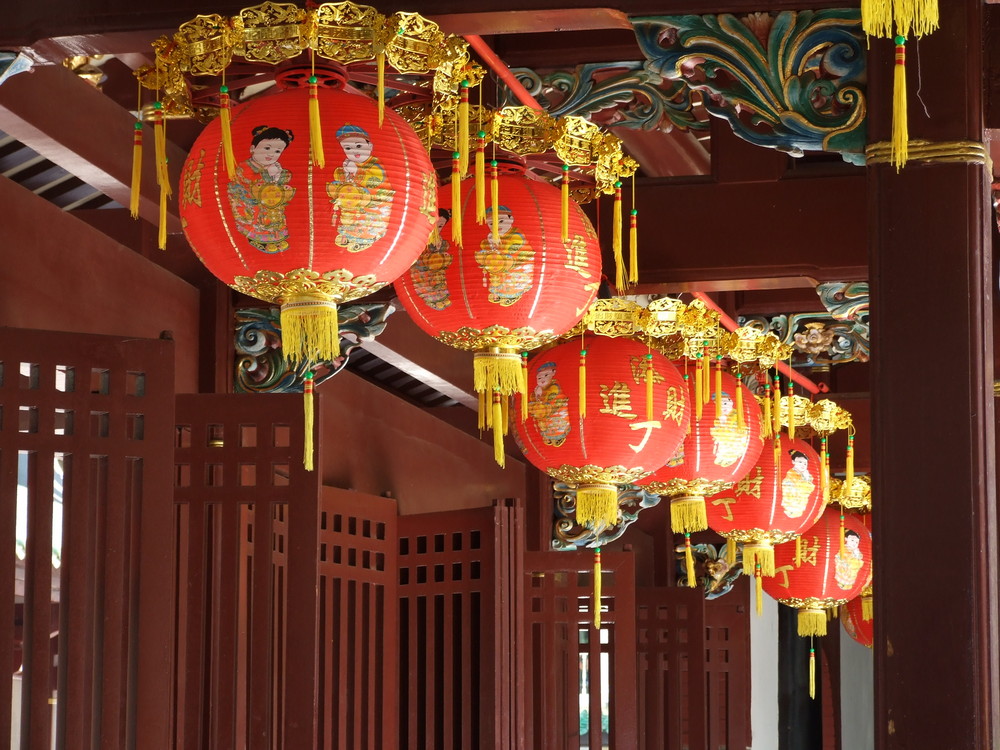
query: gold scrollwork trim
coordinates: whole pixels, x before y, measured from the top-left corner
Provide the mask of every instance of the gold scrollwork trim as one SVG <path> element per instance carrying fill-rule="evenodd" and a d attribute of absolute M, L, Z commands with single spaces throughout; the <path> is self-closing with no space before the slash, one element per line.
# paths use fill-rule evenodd
<path fill-rule="evenodd" d="M 284 300 L 291 297 L 311 297 L 331 302 L 340 303 L 363 297 L 385 286 L 387 282 L 376 279 L 374 275 L 353 276 L 347 271 L 342 269 L 326 272 L 319 272 L 308 269 L 295 269 L 284 273 L 266 270 L 259 271 L 253 276 L 236 276 L 230 286 L 240 292 L 273 304 L 279 304 Z"/>
<path fill-rule="evenodd" d="M 830 487 L 830 502 L 839 504 L 842 508 L 867 513 L 871 512 L 872 506 L 872 492 L 869 476 L 855 475 L 852 481 L 851 493 L 847 494 L 845 490 L 846 486 L 844 481 L 840 479 L 832 479 Z"/>
<path fill-rule="evenodd" d="M 788 597 L 777 600 L 781 603 L 796 609 L 814 609 L 818 610 L 838 607 L 848 601 L 847 599 L 831 598 L 816 598 L 810 597 L 806 598 Z"/>
<path fill-rule="evenodd" d="M 646 485 L 646 489 L 653 493 L 672 498 L 688 496 L 704 497 L 716 494 L 732 487 L 734 482 L 722 480 L 711 481 L 698 478 L 689 480 L 679 478 L 675 478 L 665 482 L 651 482 Z"/>
<path fill-rule="evenodd" d="M 986 146 L 981 142 L 964 140 L 934 142 L 925 140 L 909 140 L 908 145 L 908 161 L 928 163 L 963 163 L 988 165 L 992 169 L 992 163 Z M 865 151 L 868 165 L 891 163 L 892 144 L 886 140 L 867 145 Z"/>
<path fill-rule="evenodd" d="M 648 475 L 651 471 L 641 467 L 629 468 L 622 466 L 601 467 L 594 465 L 586 465 L 581 467 L 569 465 L 563 465 L 555 468 L 547 468 L 547 473 L 557 480 L 574 484 L 585 482 L 595 482 L 611 484 L 629 484 Z"/>
<path fill-rule="evenodd" d="M 764 543 L 777 544 L 793 540 L 798 534 L 790 532 L 784 532 L 773 530 L 766 530 L 756 528 L 752 529 L 725 531 L 719 531 L 720 535 L 740 543 L 760 544 Z"/>
<path fill-rule="evenodd" d="M 511 329 L 498 325 L 482 329 L 464 327 L 454 331 L 442 331 L 435 337 L 440 341 L 454 348 L 466 351 L 483 351 L 495 348 L 523 351 L 531 350 L 557 339 L 557 334 L 551 330 L 538 331 L 529 327 Z"/>

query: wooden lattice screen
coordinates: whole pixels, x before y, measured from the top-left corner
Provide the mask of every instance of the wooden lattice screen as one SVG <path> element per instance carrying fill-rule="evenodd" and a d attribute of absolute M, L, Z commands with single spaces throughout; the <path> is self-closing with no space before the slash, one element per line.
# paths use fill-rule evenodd
<path fill-rule="evenodd" d="M 399 522 L 400 669 L 400 748 L 408 750 L 504 750 L 523 747 L 521 656 L 520 596 L 523 529 L 522 511 L 514 501 L 501 501 L 488 508 L 400 517 Z"/>
<path fill-rule="evenodd" d="M 0 747 L 38 748 L 163 749 L 169 747 L 169 724 L 172 605 L 170 563 L 172 551 L 170 457 L 174 407 L 173 346 L 169 342 L 0 328 L 0 542 L 11 554 L 0 567 L 0 644 L 15 656 L 15 679 L 20 678 L 20 713 L 12 720 L 9 708 L 17 696 L 9 679 L 0 680 Z"/>
<path fill-rule="evenodd" d="M 526 554 L 525 569 L 528 580 L 525 591 L 526 665 L 526 725 L 530 727 L 526 749 L 575 748 L 634 750 L 647 747 L 638 743 L 636 682 L 635 575 L 633 554 L 624 552 L 602 553 L 602 633 L 592 626 L 593 558 L 589 553 L 544 552 Z M 608 718 L 606 731 L 601 718 L 606 714 Z"/>
<path fill-rule="evenodd" d="M 704 666 L 706 677 L 708 747 L 714 750 L 743 750 L 751 745 L 750 718 L 750 618 L 748 601 L 749 579 L 742 576 L 731 592 L 720 598 L 705 602 L 705 633 Z"/>

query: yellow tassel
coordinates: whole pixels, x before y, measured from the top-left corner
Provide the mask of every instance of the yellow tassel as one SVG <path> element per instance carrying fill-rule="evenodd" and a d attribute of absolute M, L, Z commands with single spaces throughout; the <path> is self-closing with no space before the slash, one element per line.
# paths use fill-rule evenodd
<path fill-rule="evenodd" d="M 646 419 L 649 423 L 654 420 L 654 366 L 652 361 L 653 357 L 652 353 L 646 353 L 646 360 L 645 383 L 646 409 Z"/>
<path fill-rule="evenodd" d="M 873 617 L 873 597 L 870 595 L 862 595 L 862 619 L 865 621 L 871 621 Z"/>
<path fill-rule="evenodd" d="M 154 143 L 157 181 L 159 186 L 164 190 L 168 196 L 172 194 L 167 163 L 166 148 L 166 124 L 161 102 L 154 102 Z"/>
<path fill-rule="evenodd" d="M 305 374 L 304 389 L 304 448 L 303 463 L 306 471 L 314 471 L 314 445 L 313 441 L 314 425 L 314 388 L 313 373 L 310 371 Z"/>
<path fill-rule="evenodd" d="M 633 285 L 638 283 L 638 259 L 637 236 L 637 209 L 632 209 L 630 213 L 629 246 L 629 284 Z"/>
<path fill-rule="evenodd" d="M 339 335 L 339 322 L 336 303 L 325 299 L 303 295 L 285 298 L 281 307 L 280 319 L 283 353 L 286 360 L 291 363 L 298 361 L 331 361 L 340 356 Z"/>
<path fill-rule="evenodd" d="M 773 383 L 772 394 L 773 398 L 772 409 L 772 418 L 773 422 L 772 429 L 772 434 L 776 437 L 780 434 L 781 428 L 781 407 L 780 384 L 779 376 L 775 375 Z"/>
<path fill-rule="evenodd" d="M 815 673 L 816 669 L 815 648 L 810 646 L 809 663 L 809 695 L 811 699 L 815 699 Z"/>
<path fill-rule="evenodd" d="M 721 414 L 722 388 L 722 364 L 720 360 L 716 360 L 715 381 L 715 414 L 717 418 Z"/>
<path fill-rule="evenodd" d="M 706 405 L 711 402 L 711 360 L 706 347 L 701 363 L 703 368 L 703 400 Z"/>
<path fill-rule="evenodd" d="M 800 567 L 802 564 L 802 555 L 801 536 L 797 536 L 795 539 L 795 556 L 794 558 L 796 567 Z"/>
<path fill-rule="evenodd" d="M 587 417 L 586 399 L 587 391 L 587 369 L 586 364 L 587 350 L 582 348 L 580 352 L 579 369 L 579 388 L 578 415 L 581 420 Z"/>
<path fill-rule="evenodd" d="M 893 109 L 890 159 L 897 171 L 908 162 L 908 111 L 906 85 L 905 46 L 905 37 L 898 35 L 895 39 L 895 60 L 893 84 Z"/>
<path fill-rule="evenodd" d="M 498 167 L 498 162 L 492 159 L 491 164 L 491 230 L 492 236 L 495 242 L 499 242 L 499 231 L 498 227 L 499 207 L 499 183 L 498 178 L 499 174 Z"/>
<path fill-rule="evenodd" d="M 799 610 L 797 620 L 797 629 L 798 635 L 805 637 L 814 636 L 825 636 L 827 633 L 827 616 L 824 608 L 808 608 Z"/>
<path fill-rule="evenodd" d="M 685 495 L 671 498 L 670 505 L 671 528 L 674 533 L 690 533 L 705 530 L 708 526 L 704 497 L 699 495 Z"/>
<path fill-rule="evenodd" d="M 762 437 L 766 439 L 773 436 L 772 427 L 771 404 L 771 391 L 770 380 L 766 373 L 764 382 L 765 394 L 763 398 L 762 431 Z"/>
<path fill-rule="evenodd" d="M 846 496 L 850 496 L 853 488 L 854 472 L 854 448 L 853 446 L 854 436 L 849 434 L 847 440 L 848 440 L 846 458 L 846 466 L 844 486 L 843 490 Z"/>
<path fill-rule="evenodd" d="M 726 562 L 731 567 L 736 564 L 737 554 L 737 544 L 735 540 L 731 538 L 726 538 Z"/>
<path fill-rule="evenodd" d="M 477 424 L 479 432 L 481 432 L 487 427 L 487 395 L 484 391 L 480 391 L 477 393 L 478 399 Z"/>
<path fill-rule="evenodd" d="M 451 234 L 452 240 L 458 247 L 463 247 L 462 233 L 463 235 L 462 218 L 461 183 L 461 177 L 459 163 L 459 153 L 454 151 L 453 156 L 451 180 L 451 195 L 452 209 L 451 226 L 452 230 Z"/>
<path fill-rule="evenodd" d="M 703 369 L 698 362 L 695 368 L 695 393 L 696 415 L 696 419 L 701 420 L 703 413 L 703 388 L 702 384 L 703 374 Z"/>
<path fill-rule="evenodd" d="M 604 483 L 587 483 L 578 485 L 577 490 L 576 521 L 582 526 L 587 526 L 592 529 L 609 528 L 618 524 L 618 498 L 616 485 Z"/>
<path fill-rule="evenodd" d="M 827 438 L 823 437 L 821 440 L 820 457 L 821 461 L 820 474 L 821 489 L 823 504 L 824 506 L 830 502 L 830 483 L 829 460 L 829 453 L 827 449 Z"/>
<path fill-rule="evenodd" d="M 746 543 L 743 550 L 743 561 L 745 570 L 755 570 L 760 569 L 762 575 L 771 577 L 775 574 L 774 557 L 774 550 L 773 545 L 769 542 L 760 542 L 752 544 Z"/>
<path fill-rule="evenodd" d="M 385 102 L 385 66 L 386 56 L 384 51 L 376 53 L 377 75 L 377 89 L 376 93 L 378 113 L 378 124 L 381 129 L 384 120 Z"/>
<path fill-rule="evenodd" d="M 322 134 L 317 80 L 316 76 L 310 76 L 309 81 L 309 116 L 310 148 L 313 164 L 321 169 L 325 167 L 325 154 Z"/>
<path fill-rule="evenodd" d="M 220 123 L 224 158 L 227 175 L 230 180 L 234 179 L 236 172 L 235 160 L 233 148 L 231 126 L 231 101 L 227 86 L 222 85 L 220 89 Z"/>
<path fill-rule="evenodd" d="M 569 242 L 569 165 L 563 164 L 563 174 L 561 184 L 561 239 L 563 243 Z"/>
<path fill-rule="evenodd" d="M 137 121 L 134 125 L 133 154 L 130 199 L 130 214 L 132 218 L 138 218 L 139 210 L 139 202 L 141 186 L 142 170 L 142 152 L 143 126 L 141 121 Z"/>
<path fill-rule="evenodd" d="M 168 190 L 162 183 L 160 186 L 159 199 L 158 230 L 158 248 L 165 251 L 167 240 L 167 212 Z"/>
<path fill-rule="evenodd" d="M 601 553 L 600 548 L 595 548 L 593 580 L 593 611 L 594 619 L 593 621 L 595 629 L 601 630 L 601 607 L 602 585 Z"/>
<path fill-rule="evenodd" d="M 503 436 L 505 436 L 509 433 L 510 417 L 509 412 L 510 400 L 510 396 L 501 395 L 501 406 L 502 408 L 500 424 Z"/>
<path fill-rule="evenodd" d="M 695 569 L 690 538 L 690 533 L 685 533 L 685 562 L 687 585 L 690 588 L 695 588 L 698 584 L 695 573 Z"/>
<path fill-rule="evenodd" d="M 861 0 L 861 12 L 863 29 L 866 35 L 878 37 L 888 37 L 892 32 L 892 12 L 893 0 Z"/>
<path fill-rule="evenodd" d="M 626 284 L 626 278 L 623 255 L 622 234 L 622 206 L 621 181 L 615 183 L 615 195 L 613 205 L 612 234 L 612 247 L 616 271 L 616 289 L 620 292 L 624 291 Z"/>
<path fill-rule="evenodd" d="M 459 128 L 457 150 L 459 154 L 459 171 L 463 178 L 468 174 L 469 164 L 470 129 L 469 82 L 465 79 L 461 84 L 459 109 L 458 114 Z"/>
<path fill-rule="evenodd" d="M 492 423 L 494 450 L 494 455 L 496 462 L 501 468 L 505 467 L 504 435 L 505 431 L 503 421 L 503 407 L 501 401 L 501 397 L 499 393 L 493 393 L 492 416 Z"/>
<path fill-rule="evenodd" d="M 746 421 L 744 411 L 744 403 L 742 379 L 742 374 L 737 371 L 736 376 L 737 383 L 736 387 L 735 402 L 737 414 L 737 424 L 738 428 L 741 433 L 746 429 Z"/>
<path fill-rule="evenodd" d="M 757 616 L 762 616 L 763 612 L 763 596 L 762 577 L 761 566 L 758 562 L 754 570 L 755 588 L 755 607 Z"/>
<path fill-rule="evenodd" d="M 521 363 L 522 361 L 521 372 L 522 376 L 521 381 L 520 399 L 521 407 L 521 422 L 525 421 L 528 416 L 528 354 L 525 352 L 521 354 Z"/>
<path fill-rule="evenodd" d="M 840 514 L 839 539 L 839 554 L 842 559 L 846 559 L 845 524 L 845 516 L 842 511 Z"/>
<path fill-rule="evenodd" d="M 481 225 L 485 223 L 486 219 L 486 200 L 485 157 L 485 131 L 480 130 L 478 133 L 478 140 L 475 161 L 475 181 L 476 203 L 476 222 Z"/>

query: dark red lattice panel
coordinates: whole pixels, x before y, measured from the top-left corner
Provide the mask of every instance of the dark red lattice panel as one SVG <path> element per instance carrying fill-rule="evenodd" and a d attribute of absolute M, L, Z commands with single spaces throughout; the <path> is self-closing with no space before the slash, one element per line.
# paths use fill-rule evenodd
<path fill-rule="evenodd" d="M 9 550 L 0 569 L 0 643 L 14 654 L 13 672 L 20 682 L 22 711 L 12 722 L 10 710 L 0 711 L 0 746 L 11 747 L 12 735 L 22 748 L 168 748 L 170 738 L 169 723 L 172 602 L 170 497 L 171 433 L 173 426 L 173 347 L 169 342 L 0 328 L 0 543 Z M 12 705 L 12 682 L 0 679 L 0 707 Z"/>
<path fill-rule="evenodd" d="M 750 688 L 748 579 L 742 576 L 731 592 L 720 598 L 705 602 L 705 666 L 707 685 L 707 706 L 708 747 L 719 750 L 742 750 L 750 745 L 750 726 L 749 722 Z"/>
<path fill-rule="evenodd" d="M 178 547 L 178 589 L 176 707 L 177 747 L 185 750 L 235 748 L 254 750 L 293 750 L 316 747 L 316 653 L 320 492 L 318 472 L 306 472 L 302 466 L 303 412 L 300 395 L 184 395 L 177 398 L 174 492 Z"/>
<path fill-rule="evenodd" d="M 317 749 L 379 750 L 397 747 L 398 702 L 397 537 L 397 507 L 393 500 L 324 487 L 320 508 L 319 543 L 319 626 L 317 692 L 318 713 Z"/>
<path fill-rule="evenodd" d="M 407 750 L 498 750 L 519 746 L 524 727 L 517 707 L 522 703 L 516 678 L 520 673 L 518 606 L 513 600 L 518 584 L 523 534 L 521 509 L 511 501 L 503 501 L 490 508 L 400 517 L 399 522 L 400 725 L 400 748 Z"/>
<path fill-rule="evenodd" d="M 526 726 L 530 727 L 526 747 L 532 750 L 579 747 L 601 748 L 607 746 L 620 750 L 636 750 L 640 747 L 636 731 L 635 588 L 634 559 L 632 553 L 602 553 L 602 631 L 592 625 L 593 555 L 583 552 L 526 553 L 525 621 L 526 635 Z M 600 716 L 608 715 L 606 732 Z"/>

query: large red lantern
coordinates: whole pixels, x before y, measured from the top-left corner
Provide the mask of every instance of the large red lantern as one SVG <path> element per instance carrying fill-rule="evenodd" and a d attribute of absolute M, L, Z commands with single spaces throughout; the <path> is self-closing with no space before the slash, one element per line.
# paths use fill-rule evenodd
<path fill-rule="evenodd" d="M 282 306 L 283 348 L 288 359 L 332 360 L 338 353 L 336 305 L 368 294 L 391 282 L 409 268 L 425 247 L 436 216 L 436 176 L 425 149 L 411 126 L 395 113 L 387 110 L 380 126 L 378 107 L 370 98 L 345 90 L 343 80 L 334 74 L 316 93 L 326 166 L 317 166 L 311 158 L 310 93 L 304 88 L 288 88 L 232 108 L 231 133 L 236 172 L 229 177 L 225 164 L 222 129 L 218 119 L 208 125 L 193 146 L 182 172 L 180 210 L 185 232 L 194 251 L 212 273 L 241 292 Z"/>
<path fill-rule="evenodd" d="M 668 359 L 632 339 L 589 336 L 584 355 L 577 342 L 561 344 L 536 354 L 529 364 L 526 418 L 515 415 L 514 422 L 519 444 L 530 462 L 558 480 L 572 485 L 577 491 L 577 521 L 582 525 L 615 525 L 618 516 L 617 485 L 635 482 L 662 465 L 675 452 L 686 432 L 690 415 L 682 376 Z M 581 373 L 581 359 L 587 363 Z"/>
<path fill-rule="evenodd" d="M 864 618 L 863 605 L 864 595 L 852 599 L 840 607 L 840 618 L 844 628 L 850 637 L 862 645 L 869 648 L 873 648 L 874 634 L 874 620 L 870 617 Z"/>
<path fill-rule="evenodd" d="M 491 204 L 485 208 L 485 221 L 478 224 L 475 180 L 467 179 L 460 184 L 460 235 L 455 229 L 457 217 L 447 207 L 453 206 L 451 185 L 440 191 L 436 233 L 409 272 L 396 281 L 397 294 L 413 320 L 428 334 L 455 348 L 475 352 L 475 389 L 489 398 L 495 393 L 506 396 L 522 391 L 521 353 L 557 339 L 579 321 L 595 299 L 601 275 L 601 255 L 596 233 L 577 203 L 569 201 L 567 240 L 562 241 L 562 200 L 559 188 L 526 175 L 523 166 L 507 162 L 495 181 L 499 198 L 495 218 Z"/>
<path fill-rule="evenodd" d="M 758 577 L 775 575 L 774 545 L 793 539 L 814 524 L 823 509 L 821 463 L 819 455 L 806 441 L 782 437 L 766 439 L 757 463 L 744 478 L 738 481 L 733 488 L 706 499 L 706 511 L 710 528 L 733 542 L 743 542 L 744 568 L 748 574 Z"/>
<path fill-rule="evenodd" d="M 763 581 L 764 591 L 780 602 L 798 609 L 798 631 L 801 636 L 826 635 L 827 610 L 845 603 L 858 596 L 871 577 L 872 545 L 870 532 L 858 516 L 847 512 L 842 523 L 840 509 L 829 505 L 817 523 L 803 533 L 800 540 L 777 545 L 774 551 L 776 575 Z"/>
<path fill-rule="evenodd" d="M 653 492 L 670 498 L 671 525 L 674 533 L 691 533 L 708 527 L 705 509 L 705 496 L 713 495 L 730 488 L 747 474 L 757 461 L 763 448 L 761 436 L 761 410 L 751 392 L 731 374 L 719 371 L 717 389 L 712 391 L 710 402 L 702 405 L 700 417 L 696 412 L 692 419 L 690 431 L 675 453 L 665 465 L 638 483 Z M 689 403 L 696 403 L 696 383 L 688 379 Z"/>

